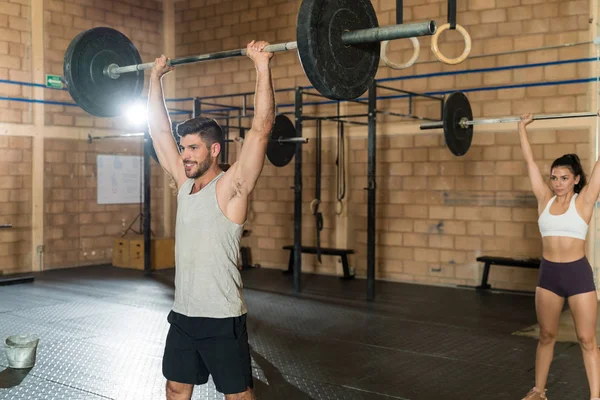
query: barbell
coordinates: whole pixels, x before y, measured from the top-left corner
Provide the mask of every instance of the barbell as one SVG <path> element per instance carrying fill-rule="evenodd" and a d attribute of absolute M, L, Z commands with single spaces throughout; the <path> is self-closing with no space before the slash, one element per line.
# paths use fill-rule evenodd
<path fill-rule="evenodd" d="M 441 121 L 427 123 L 420 125 L 420 130 L 439 129 L 444 129 L 444 135 L 447 146 L 454 155 L 459 156 L 466 154 L 470 147 L 472 141 L 473 131 L 473 126 L 478 125 L 500 123 L 512 123 L 520 121 L 519 116 L 483 119 L 473 119 L 472 111 L 469 100 L 464 93 L 458 91 L 450 94 L 444 103 L 442 119 Z M 579 112 L 577 113 L 547 114 L 533 115 L 531 119 L 536 120 L 590 117 L 597 117 L 598 113 L 586 112 Z"/>
<path fill-rule="evenodd" d="M 304 144 L 309 142 L 309 138 L 297 137 L 295 128 L 291 120 L 286 116 L 282 114 L 278 114 L 275 118 L 274 125 L 272 129 L 269 142 L 268 142 L 266 155 L 268 160 L 276 167 L 282 167 L 288 164 L 292 159 L 296 150 L 296 145 Z M 119 138 L 144 136 L 146 133 L 126 133 L 128 134 L 97 136 L 88 135 L 88 143 L 92 143 L 95 140 L 115 139 Z M 151 143 L 150 155 L 157 163 L 159 161 L 155 151 L 153 143 Z M 180 145 L 180 137 L 172 130 L 173 137 L 177 144 L 178 149 Z M 224 142 L 230 143 L 235 141 L 227 138 Z"/>
<path fill-rule="evenodd" d="M 265 51 L 274 52 L 297 50 L 302 67 L 310 82 L 321 95 L 333 100 L 346 100 L 355 99 L 368 90 L 375 78 L 380 60 L 380 42 L 395 39 L 432 35 L 436 32 L 437 26 L 434 20 L 419 23 L 401 24 L 379 27 L 376 14 L 370 0 L 303 0 L 297 18 L 297 41 L 266 46 Z M 139 53 L 128 37 L 116 30 L 106 27 L 96 27 L 80 33 L 71 41 L 64 56 L 64 78 L 68 91 L 75 102 L 89 114 L 101 117 L 114 117 L 120 115 L 123 108 L 139 97 L 144 85 L 143 70 L 152 68 L 154 63 L 142 63 Z M 168 62 L 172 66 L 246 55 L 246 49 L 239 49 L 173 59 Z"/>
<path fill-rule="evenodd" d="M 128 137 L 137 137 L 144 136 L 144 133 L 133 133 L 129 134 L 112 135 L 100 136 L 92 136 L 88 133 L 88 143 L 92 143 L 93 140 L 98 140 L 119 138 Z M 284 138 L 280 137 L 278 138 L 270 139 L 280 144 L 288 143 L 301 144 L 308 143 L 310 139 L 300 137 L 288 138 Z M 226 139 L 222 142 L 227 143 L 232 143 L 236 141 L 233 139 Z M 240 138 L 240 142 L 244 142 L 244 138 Z"/>

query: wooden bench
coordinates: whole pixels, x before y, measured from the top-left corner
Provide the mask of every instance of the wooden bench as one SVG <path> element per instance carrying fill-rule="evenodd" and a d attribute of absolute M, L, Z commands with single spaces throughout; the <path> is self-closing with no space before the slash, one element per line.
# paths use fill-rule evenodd
<path fill-rule="evenodd" d="M 481 283 L 476 289 L 481 290 L 487 290 L 491 288 L 491 285 L 488 284 L 488 280 L 489 272 L 491 265 L 505 266 L 527 268 L 531 268 L 535 269 L 539 268 L 541 260 L 536 258 L 522 259 L 518 259 L 503 257 L 481 256 L 476 259 L 479 262 L 485 263 Z"/>
<path fill-rule="evenodd" d="M 341 259 L 344 274 L 342 278 L 345 279 L 353 279 L 355 274 L 351 274 L 348 261 L 348 254 L 354 254 L 354 250 L 349 249 L 345 249 L 327 248 L 322 247 L 320 250 L 321 255 L 326 255 L 339 256 Z M 283 247 L 284 250 L 290 250 L 290 253 L 287 273 L 293 273 L 294 257 L 294 245 L 288 245 Z M 301 252 L 309 254 L 317 254 L 317 248 L 310 246 L 301 246 Z"/>

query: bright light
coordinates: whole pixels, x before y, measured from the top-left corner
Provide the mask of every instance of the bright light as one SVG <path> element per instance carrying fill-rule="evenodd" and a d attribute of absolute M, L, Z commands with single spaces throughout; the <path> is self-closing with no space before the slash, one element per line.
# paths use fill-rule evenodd
<path fill-rule="evenodd" d="M 126 112 L 126 116 L 130 125 L 135 126 L 140 126 L 146 124 L 147 120 L 147 112 L 146 105 L 140 102 L 136 102 L 129 107 Z"/>

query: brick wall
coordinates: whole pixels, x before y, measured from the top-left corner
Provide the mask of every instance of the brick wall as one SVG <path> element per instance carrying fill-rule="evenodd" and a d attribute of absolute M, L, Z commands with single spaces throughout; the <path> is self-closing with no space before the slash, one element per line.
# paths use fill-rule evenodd
<path fill-rule="evenodd" d="M 477 134 L 472 148 L 465 157 L 454 157 L 444 145 L 441 133 L 410 132 L 400 127 L 415 121 L 378 115 L 378 161 L 377 278 L 439 284 L 473 284 L 481 277 L 476 255 L 540 256 L 541 242 L 536 223 L 536 212 L 516 134 L 502 132 Z M 468 30 L 472 40 L 471 56 L 463 63 L 455 66 L 439 63 L 430 49 L 431 37 L 418 38 L 422 50 L 416 65 L 401 71 L 380 66 L 377 79 L 537 63 L 590 57 L 590 45 L 517 52 L 521 50 L 590 40 L 589 1 L 521 1 L 469 0 L 458 4 L 458 22 Z M 296 15 L 301 1 L 186 1 L 176 2 L 176 57 L 242 47 L 252 39 L 280 42 L 295 40 Z M 358 253 L 350 261 L 360 277 L 366 275 L 366 127 L 354 130 L 348 146 L 347 216 L 335 216 L 336 156 L 335 125 L 324 124 L 322 197 L 325 229 L 321 234 L 322 246 L 333 246 L 344 241 Z M 253 235 L 245 240 L 252 248 L 253 261 L 267 267 L 286 268 L 288 255 L 280 246 L 293 243 L 293 164 L 277 169 L 267 163 L 252 198 L 248 227 Z M 523 113 L 589 111 L 591 89 L 588 83 L 468 92 L 474 115 L 479 118 L 512 115 Z M 419 92 L 443 92 L 589 77 L 590 64 L 582 63 L 450 75 L 385 82 L 388 86 Z M 255 77 L 251 61 L 243 58 L 203 63 L 177 69 L 177 97 L 220 95 L 254 91 Z M 552 158 L 569 151 L 577 151 L 583 161 L 588 159 L 588 130 L 532 131 L 531 138 L 535 154 L 545 175 Z M 314 197 L 314 141 L 303 146 L 303 244 L 315 244 L 315 222 L 308 205 Z M 295 52 L 277 53 L 272 63 L 275 88 L 280 89 L 309 84 Z M 428 2 L 404 0 L 404 22 L 435 20 L 439 27 L 447 21 L 447 1 Z M 536 272 L 507 268 L 492 272 L 490 282 L 499 288 L 532 289 Z M 459 33 L 446 31 L 440 35 L 439 46 L 445 57 L 457 57 L 465 45 Z M 319 265 L 314 255 L 303 255 L 303 270 L 321 273 L 339 273 L 339 264 L 328 256 Z M 374 0 L 380 26 L 395 23 L 395 0 Z M 413 114 L 439 119 L 440 104 L 432 100 L 417 100 L 413 104 Z M 388 56 L 397 63 L 412 56 L 411 42 L 398 40 L 389 45 Z M 408 100 L 378 100 L 377 109 L 408 113 Z M 304 106 L 305 115 L 333 114 L 331 108 Z M 366 113 L 366 106 L 343 103 L 342 113 Z M 293 93 L 277 93 L 278 104 L 293 103 Z M 304 136 L 314 138 L 314 123 L 305 122 Z M 223 103 L 232 104 L 234 99 L 218 99 Z M 482 56 L 505 51 L 513 54 Z"/>
<path fill-rule="evenodd" d="M 162 1 L 154 1 L 124 0 L 120 1 L 102 0 L 46 0 L 44 13 L 45 27 L 45 71 L 50 74 L 63 75 L 64 54 L 71 40 L 80 32 L 99 26 L 107 26 L 118 30 L 127 36 L 133 43 L 144 62 L 151 61 L 159 55 L 162 47 Z M 123 129 L 126 125 L 126 118 L 94 118 L 78 107 L 58 105 L 46 105 L 46 125 L 53 125 Z M 61 102 L 74 103 L 67 90 L 46 90 L 47 99 Z"/>
<path fill-rule="evenodd" d="M 516 257 L 541 257 L 541 240 L 537 224 L 537 205 L 531 189 L 516 132 L 476 134 L 471 149 L 463 158 L 455 157 L 448 151 L 440 135 L 387 135 L 378 137 L 376 249 L 377 279 L 434 284 L 476 284 L 481 276 L 481 265 L 474 260 L 481 254 Z M 289 254 L 280 248 L 293 242 L 293 162 L 282 169 L 267 164 L 252 197 L 248 227 L 253 233 L 246 241 L 252 247 L 253 261 L 266 267 L 285 268 Z M 366 277 L 367 215 L 367 149 L 367 139 L 352 138 L 347 153 L 349 161 L 347 202 L 349 223 L 348 246 L 357 252 L 349 259 L 358 276 Z M 530 140 L 535 157 L 545 178 L 549 180 L 549 170 L 552 160 L 565 153 L 574 152 L 580 155 L 588 177 L 591 172 L 588 154 L 588 129 L 574 130 L 530 131 Z M 336 246 L 336 228 L 340 222 L 336 214 L 336 139 L 330 138 L 323 141 L 322 202 L 320 209 L 324 215 L 324 229 L 321 233 L 321 246 Z M 305 144 L 303 154 L 303 245 L 316 245 L 315 220 L 308 206 L 314 197 L 315 181 L 315 153 L 313 147 Z M 513 268 L 499 268 L 490 274 L 490 283 L 499 288 L 532 290 L 538 271 Z M 327 274 L 340 273 L 340 267 L 334 258 L 324 257 L 320 265 L 314 255 L 303 255 L 303 271 Z"/>
<path fill-rule="evenodd" d="M 379 138 L 378 193 L 378 276 L 384 279 L 399 279 L 406 281 L 451 284 L 474 284 L 482 274 L 475 258 L 480 255 L 490 255 L 520 257 L 539 257 L 541 253 L 541 240 L 537 224 L 537 204 L 532 193 L 516 132 L 502 133 L 482 133 L 474 136 L 473 146 L 465 156 L 459 159 L 450 153 L 437 135 L 426 135 Z M 575 152 L 581 155 L 587 174 L 591 172 L 588 166 L 588 129 L 580 130 L 532 131 L 529 136 L 534 155 L 545 179 L 549 179 L 549 169 L 552 161 L 564 153 Z M 534 284 L 538 272 L 509 268 L 502 268 L 491 272 L 490 281 L 496 287 L 530 290 Z M 359 188 L 366 186 L 366 166 L 361 165 L 355 168 L 353 189 L 350 200 L 355 218 L 365 219 L 356 226 L 366 226 L 366 197 Z M 366 230 L 359 228 L 356 237 L 358 272 L 366 263 Z M 352 141 L 351 161 L 365 157 L 366 139 Z"/>
<path fill-rule="evenodd" d="M 484 57 L 482 55 L 586 41 L 590 40 L 589 2 L 580 0 L 542 2 L 532 1 L 522 5 L 517 1 L 473 0 L 459 3 L 457 22 L 466 28 L 472 38 L 472 50 L 468 59 L 459 65 L 447 65 L 438 61 L 430 48 L 432 37 L 419 37 L 420 55 L 416 64 L 405 70 L 394 70 L 381 65 L 376 78 L 385 78 L 546 62 L 589 57 L 591 46 L 576 46 Z M 300 1 L 264 1 L 180 1 L 176 3 L 176 55 L 181 56 L 243 47 L 252 39 L 280 42 L 296 40 L 295 26 Z M 524 88 L 513 90 L 468 93 L 476 116 L 493 116 L 514 114 L 525 108 L 533 112 L 555 112 L 586 111 L 589 99 L 586 84 Z M 440 76 L 423 79 L 408 79 L 386 83 L 393 87 L 419 92 L 430 92 L 467 89 L 547 81 L 570 80 L 589 76 L 589 63 L 567 64 L 469 74 Z M 178 69 L 177 80 L 178 97 L 201 96 L 254 91 L 252 64 L 248 59 L 238 58 L 186 66 Z M 295 52 L 278 53 L 273 62 L 273 74 L 276 87 L 283 88 L 309 84 Z M 439 0 L 425 4 L 420 1 L 404 1 L 404 22 L 417 22 L 433 20 L 440 26 L 447 22 L 447 2 Z M 456 57 L 462 53 L 465 44 L 459 32 L 445 31 L 439 37 L 439 48 L 446 57 Z M 395 23 L 395 1 L 391 0 L 373 1 L 381 26 Z M 413 45 L 407 40 L 392 41 L 388 49 L 388 57 L 397 62 L 410 59 Z M 416 103 L 415 114 L 435 118 L 439 116 L 439 107 L 429 100 Z M 408 103 L 403 101 L 380 102 L 385 109 L 408 110 Z"/>
<path fill-rule="evenodd" d="M 32 155 L 30 138 L 0 136 L 0 153 L 1 157 L 0 168 L 3 172 L 0 176 L 0 224 L 12 224 L 12 228 L 0 230 L 0 272 L 9 273 L 22 272 L 30 270 L 31 262 L 30 254 L 31 244 L 31 167 Z"/>
<path fill-rule="evenodd" d="M 62 76 L 64 54 L 71 40 L 80 32 L 98 26 L 108 26 L 119 30 L 130 38 L 140 53 L 143 60 L 152 59 L 159 55 L 162 44 L 162 2 L 158 1 L 141 2 L 138 0 L 108 1 L 90 0 L 44 0 L 44 73 Z M 29 0 L 7 0 L 0 3 L 0 79 L 23 82 L 31 82 L 31 13 Z M 76 126 L 104 128 L 123 128 L 124 119 L 112 119 L 93 118 L 75 106 L 55 105 L 46 105 L 46 125 Z M 2 100 L 0 104 L 0 122 L 31 123 L 31 104 L 26 102 Z M 30 99 L 32 95 L 31 86 L 0 83 L 0 96 Z M 73 103 L 67 91 L 47 89 L 45 95 L 46 100 Z"/>
<path fill-rule="evenodd" d="M 90 144 L 83 141 L 47 138 L 45 142 L 44 187 L 44 262 L 46 268 L 68 267 L 93 263 L 110 262 L 113 242 L 133 220 L 140 210 L 139 204 L 106 206 L 96 204 L 96 154 L 140 154 L 141 146 L 139 139 L 108 141 Z M 45 0 L 44 5 L 44 74 L 62 75 L 64 53 L 70 42 L 79 32 L 97 26 L 114 27 L 130 37 L 144 60 L 153 59 L 162 51 L 162 1 L 141 2 L 137 0 L 110 1 L 80 0 Z M 16 227 L 11 230 L 0 231 L 0 255 L 2 259 L 1 273 L 9 273 L 31 269 L 31 250 L 31 190 L 32 182 L 31 167 L 32 137 L 0 136 L 0 151 L 3 155 L 4 173 L 0 177 L 1 223 L 11 223 Z M 29 0 L 7 0 L 0 3 L 0 79 L 32 83 L 31 62 L 31 12 Z M 122 118 L 108 119 L 94 118 L 75 106 L 45 105 L 45 124 L 69 127 L 112 128 L 128 130 Z M 158 236 L 163 235 L 162 169 L 152 160 L 153 232 Z M 0 104 L 0 121 L 16 124 L 32 124 L 31 103 L 2 100 Z M 30 86 L 0 83 L 0 96 L 30 98 L 33 94 Z M 43 94 L 46 100 L 73 103 L 67 91 L 46 89 Z M 8 134 L 13 130 L 9 124 Z"/>
<path fill-rule="evenodd" d="M 139 204 L 114 204 L 106 205 L 97 203 L 97 156 L 101 154 L 118 155 L 141 155 L 141 140 L 125 139 L 97 141 L 91 144 L 71 140 L 47 139 L 45 145 L 45 223 L 44 227 L 45 247 L 45 268 L 50 269 L 111 262 L 114 240 L 122 235 L 141 210 Z M 158 164 L 151 160 L 151 183 L 152 191 L 151 203 L 152 231 L 158 238 L 164 233 L 162 210 L 162 170 Z M 139 232 L 140 225 L 139 218 L 132 228 Z M 135 235 L 130 230 L 128 235 Z"/>
<path fill-rule="evenodd" d="M 415 121 L 378 116 L 378 167 L 377 276 L 381 279 L 450 284 L 474 282 L 479 272 L 473 258 L 480 253 L 516 256 L 539 256 L 540 244 L 529 185 L 515 135 L 507 133 L 484 133 L 477 135 L 473 147 L 464 158 L 453 157 L 443 144 L 440 133 L 407 132 L 401 125 Z M 377 78 L 384 78 L 590 57 L 590 46 L 577 46 L 483 57 L 487 54 L 590 40 L 589 1 L 560 1 L 472 0 L 459 3 L 458 22 L 468 30 L 474 43 L 470 58 L 459 66 L 442 65 L 429 50 L 431 38 L 419 38 L 422 52 L 417 64 L 402 72 L 380 66 Z M 112 239 L 138 214 L 138 206 L 99 206 L 93 202 L 95 154 L 137 154 L 130 142 L 100 142 L 92 145 L 72 140 L 45 140 L 45 263 L 51 268 L 109 261 Z M 244 47 L 252 39 L 280 42 L 295 40 L 296 14 L 301 1 L 269 0 L 238 1 L 186 0 L 175 2 L 176 56 Z M 115 27 L 130 37 L 145 61 L 152 61 L 162 50 L 162 2 L 71 0 L 44 2 L 45 46 L 45 73 L 62 75 L 63 54 L 72 38 L 83 30 L 100 25 Z M 358 252 L 351 262 L 361 276 L 366 269 L 366 127 L 349 135 L 346 215 L 335 216 L 336 156 L 335 124 L 324 124 L 322 211 L 325 217 L 322 246 L 337 246 L 341 241 Z M 253 261 L 268 267 L 285 268 L 288 255 L 280 246 L 291 243 L 293 235 L 293 164 L 279 169 L 267 164 L 252 198 L 248 227 L 253 235 L 243 240 L 252 247 Z M 588 111 L 591 90 L 588 84 L 578 84 L 468 92 L 476 118 L 523 113 Z M 590 64 L 579 63 L 387 82 L 390 86 L 420 92 L 435 92 L 589 77 Z M 168 79 L 176 79 L 176 98 L 254 92 L 255 76 L 251 60 L 239 58 L 184 66 Z M 31 81 L 29 8 L 27 0 L 7 0 L 0 9 L 0 79 Z M 547 174 L 547 164 L 560 152 L 577 151 L 584 160 L 588 157 L 588 132 L 561 130 L 531 133 L 535 153 Z M 124 120 L 93 118 L 76 107 L 46 105 L 45 124 L 95 128 L 123 128 Z M 7 195 L 19 202 L 18 214 L 11 214 L 27 230 L 19 239 L 24 245 L 12 248 L 17 265 L 29 265 L 30 252 L 30 178 L 23 174 L 21 185 Z M 304 146 L 303 243 L 314 244 L 315 224 L 308 205 L 314 196 L 314 141 Z M 280 89 L 309 84 L 295 52 L 279 53 L 272 62 L 275 86 Z M 440 25 L 446 22 L 447 1 L 404 0 L 404 22 L 434 20 Z M 534 275 L 527 271 L 506 269 L 492 273 L 491 282 L 501 287 L 531 288 Z M 26 103 L 0 101 L 0 122 L 31 123 L 30 106 Z M 445 56 L 454 57 L 462 52 L 463 42 L 457 32 L 443 32 L 439 45 Z M 322 273 L 340 272 L 335 260 L 325 257 L 320 265 L 312 255 L 304 255 L 304 270 Z M 380 25 L 395 23 L 395 0 L 374 0 Z M 410 42 L 400 40 L 390 45 L 389 56 L 396 61 L 408 59 L 412 52 Z M 413 112 L 420 116 L 439 117 L 439 106 L 435 101 L 416 101 Z M 0 84 L 0 96 L 31 97 L 30 87 Z M 31 162 L 30 138 L 12 138 L 23 159 L 14 163 Z M 407 112 L 409 103 L 400 99 L 378 102 L 378 109 Z M 66 91 L 45 90 L 45 99 L 72 102 Z M 154 218 L 160 221 L 161 189 L 153 192 Z M 332 108 L 305 106 L 304 114 L 332 114 Z M 293 103 L 293 92 L 284 92 L 277 96 L 278 105 Z M 344 113 L 365 112 L 365 106 L 342 104 Z M 162 172 L 153 165 L 153 187 L 161 187 Z M 305 123 L 304 136 L 314 137 L 314 123 Z M 171 107 L 192 109 L 191 102 L 168 103 Z M 279 111 L 292 111 L 282 106 Z"/>
<path fill-rule="evenodd" d="M 0 3 L 0 80 L 9 80 L 23 82 L 31 82 L 31 57 L 30 50 L 31 36 L 29 0 L 7 0 Z M 31 105 L 27 103 L 16 101 L 0 101 L 0 122 L 25 123 L 31 123 Z M 30 98 L 32 92 L 29 86 L 0 83 L 0 97 L 21 98 Z"/>

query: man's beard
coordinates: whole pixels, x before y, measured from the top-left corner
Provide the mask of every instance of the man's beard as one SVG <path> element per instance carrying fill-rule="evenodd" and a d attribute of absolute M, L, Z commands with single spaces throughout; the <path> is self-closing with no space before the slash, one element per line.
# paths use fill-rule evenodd
<path fill-rule="evenodd" d="M 196 179 L 200 177 L 206 173 L 211 166 L 213 160 L 209 157 L 207 157 L 203 162 L 199 163 L 197 168 L 194 172 L 194 170 L 190 171 L 186 171 L 186 176 L 191 179 Z"/>

